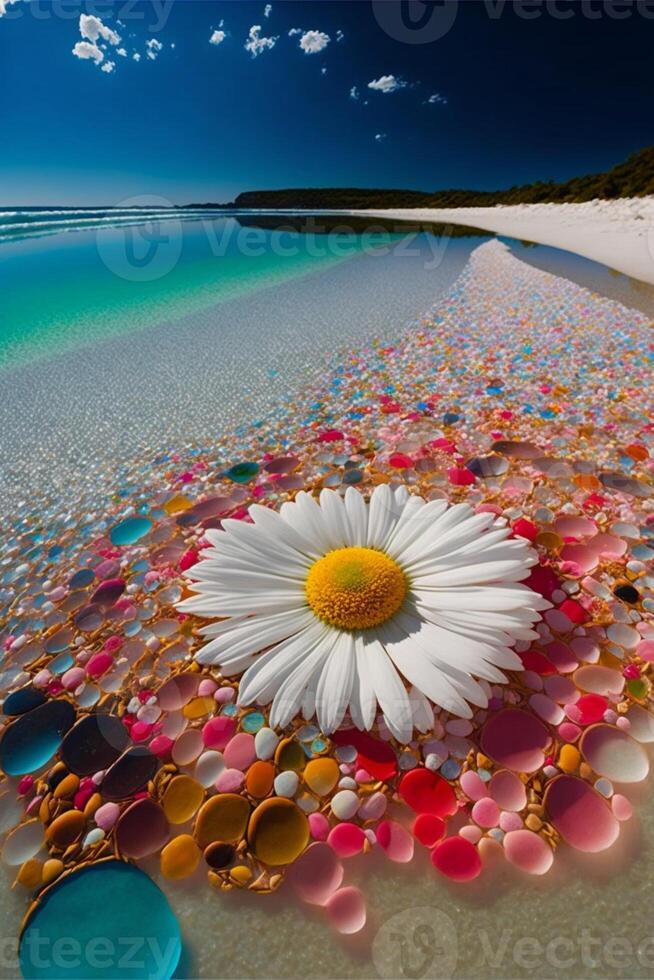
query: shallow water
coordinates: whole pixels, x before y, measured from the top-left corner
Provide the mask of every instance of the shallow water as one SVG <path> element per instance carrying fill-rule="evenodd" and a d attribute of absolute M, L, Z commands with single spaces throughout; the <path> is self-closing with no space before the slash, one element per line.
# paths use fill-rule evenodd
<path fill-rule="evenodd" d="M 71 353 L 48 355 L 0 376 L 3 405 L 12 407 L 3 423 L 3 443 L 11 453 L 12 469 L 5 481 L 5 507 L 20 493 L 59 494 L 68 482 L 68 492 L 98 494 L 121 458 L 157 444 L 161 448 L 210 436 L 289 402 L 293 389 L 318 372 L 334 349 L 353 347 L 371 336 L 394 337 L 444 292 L 463 266 L 475 240 L 452 240 L 438 269 L 425 269 L 430 242 L 424 237 L 421 253 L 400 262 L 398 255 L 359 255 L 193 314 L 88 344 Z M 265 900 L 249 894 L 209 894 L 202 877 L 171 886 L 161 882 L 180 921 L 187 948 L 178 977 L 367 977 L 549 978 L 654 977 L 654 931 L 651 924 L 651 861 L 654 843 L 654 806 L 644 785 L 636 802 L 636 814 L 615 848 L 600 857 L 568 854 L 543 881 L 499 870 L 472 885 L 454 886 L 436 877 L 426 861 L 391 870 L 385 860 L 353 859 L 347 883 L 366 882 L 370 920 L 365 932 L 349 940 L 335 936 L 321 914 L 297 906 L 284 890 Z M 25 905 L 23 894 L 6 889 L 2 894 L 3 940 L 15 938 Z M 608 292 L 610 276 L 596 268 L 594 289 Z M 19 975 L 9 955 L 0 967 L 2 976 Z"/>

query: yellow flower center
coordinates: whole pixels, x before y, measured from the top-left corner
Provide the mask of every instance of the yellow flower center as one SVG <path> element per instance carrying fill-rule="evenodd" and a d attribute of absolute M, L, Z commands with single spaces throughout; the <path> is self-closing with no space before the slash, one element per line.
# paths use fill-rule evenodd
<path fill-rule="evenodd" d="M 398 564 L 382 552 L 367 547 L 347 547 L 332 551 L 314 563 L 310 569 L 305 585 L 307 601 L 316 616 L 331 626 L 345 630 L 367 629 L 383 623 L 397 612 L 406 597 L 408 585 L 406 576 Z"/>

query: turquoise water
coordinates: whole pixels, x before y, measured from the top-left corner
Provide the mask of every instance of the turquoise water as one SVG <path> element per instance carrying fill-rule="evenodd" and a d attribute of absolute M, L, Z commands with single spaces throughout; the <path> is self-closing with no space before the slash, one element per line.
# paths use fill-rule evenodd
<path fill-rule="evenodd" d="M 389 234 L 313 235 L 245 226 L 232 217 L 204 218 L 190 222 L 169 218 L 123 227 L 105 227 L 0 242 L 0 367 L 31 361 L 48 354 L 89 345 L 98 340 L 150 327 L 266 287 L 338 264 L 366 250 L 382 248 L 403 237 Z"/>

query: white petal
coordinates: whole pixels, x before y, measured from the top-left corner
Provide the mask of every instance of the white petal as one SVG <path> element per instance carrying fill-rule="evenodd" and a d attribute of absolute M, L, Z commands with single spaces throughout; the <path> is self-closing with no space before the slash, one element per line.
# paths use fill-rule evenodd
<path fill-rule="evenodd" d="M 325 525 L 332 549 L 342 548 L 351 545 L 352 541 L 346 509 L 340 494 L 332 490 L 322 489 L 320 496 L 320 503 Z"/>
<path fill-rule="evenodd" d="M 305 491 L 300 491 L 293 502 L 287 502 L 282 505 L 280 513 L 283 520 L 297 531 L 311 546 L 314 557 L 318 557 L 331 550 L 330 540 L 326 530 L 321 509 L 316 500 Z"/>
<path fill-rule="evenodd" d="M 360 547 L 365 546 L 367 542 L 368 526 L 368 508 L 365 502 L 363 495 L 353 487 L 349 486 L 347 490 L 344 499 L 351 535 L 351 543 Z"/>
<path fill-rule="evenodd" d="M 405 744 L 410 740 L 412 731 L 412 713 L 407 691 L 379 640 L 372 635 L 373 631 L 368 631 L 363 639 L 369 674 L 374 685 L 375 693 L 387 725 L 392 733 L 401 743 Z"/>
<path fill-rule="evenodd" d="M 327 628 L 320 622 L 314 619 L 312 623 L 299 632 L 259 655 L 254 663 L 242 677 L 238 697 L 239 703 L 246 704 L 260 699 L 271 683 L 275 691 L 288 672 L 304 661 L 320 642 Z"/>
<path fill-rule="evenodd" d="M 356 633 L 354 637 L 355 643 L 356 668 L 351 699 L 350 709 L 353 722 L 357 728 L 369 730 L 374 722 L 377 706 L 377 702 L 371 672 L 368 665 L 368 661 L 364 639 L 362 633 Z"/>
<path fill-rule="evenodd" d="M 356 664 L 353 636 L 345 631 L 339 634 L 333 649 L 321 672 L 315 699 L 318 722 L 323 733 L 330 734 L 335 731 L 342 720 L 350 701 L 354 672 Z"/>
<path fill-rule="evenodd" d="M 294 611 L 285 611 L 266 617 L 257 616 L 237 623 L 232 631 L 223 633 L 204 646 L 196 657 L 202 656 L 201 663 L 213 663 L 221 666 L 230 664 L 235 658 L 247 654 L 255 654 L 291 636 L 315 622 L 315 618 L 309 610 Z"/>
<path fill-rule="evenodd" d="M 316 667 L 324 664 L 332 649 L 338 635 L 334 630 L 326 629 L 316 645 L 281 683 L 273 700 L 269 718 L 271 727 L 276 728 L 286 726 L 297 713 L 302 703 L 307 686 L 312 683 Z"/>
<path fill-rule="evenodd" d="M 383 484 L 374 488 L 369 505 L 368 524 L 368 536 L 367 543 L 368 547 L 383 549 L 386 540 L 396 523 L 401 509 L 387 484 Z"/>

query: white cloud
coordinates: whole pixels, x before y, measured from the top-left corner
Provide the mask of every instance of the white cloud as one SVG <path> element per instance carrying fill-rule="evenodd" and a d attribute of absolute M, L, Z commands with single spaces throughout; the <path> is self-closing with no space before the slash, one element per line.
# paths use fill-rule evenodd
<path fill-rule="evenodd" d="M 327 73 L 327 69 L 326 67 L 322 67 L 321 69 L 321 73 L 322 75 L 326 75 Z"/>
<path fill-rule="evenodd" d="M 385 75 L 368 83 L 368 88 L 387 94 L 398 90 L 405 87 L 407 83 L 393 75 Z"/>
<path fill-rule="evenodd" d="M 214 30 L 209 39 L 209 43 L 213 45 L 218 45 L 224 41 L 226 37 L 225 31 L 221 30 Z"/>
<path fill-rule="evenodd" d="M 148 59 L 155 60 L 163 47 L 163 44 L 154 38 L 152 38 L 146 41 L 146 54 Z"/>
<path fill-rule="evenodd" d="M 302 34 L 299 43 L 300 48 L 307 54 L 314 54 L 318 53 L 326 48 L 330 41 L 330 36 L 323 32 L 315 30 L 309 30 Z"/>
<path fill-rule="evenodd" d="M 71 52 L 77 57 L 82 60 L 93 60 L 95 64 L 99 64 L 104 60 L 104 55 L 101 49 L 94 43 L 87 41 L 78 41 L 75 45 Z"/>
<path fill-rule="evenodd" d="M 106 73 L 113 73 L 115 69 L 115 64 L 113 61 L 109 61 L 102 65 L 101 70 Z"/>
<path fill-rule="evenodd" d="M 17 0 L 0 0 L 0 17 L 2 17 L 7 11 L 8 6 L 19 1 Z"/>
<path fill-rule="evenodd" d="M 264 12 L 264 17 L 268 18 L 270 15 L 272 11 L 272 5 L 269 3 L 265 5 Z"/>
<path fill-rule="evenodd" d="M 291 37 L 298 35 L 303 33 L 302 29 L 297 28 L 293 28 L 288 31 L 288 36 Z"/>
<path fill-rule="evenodd" d="M 353 85 L 350 90 L 349 95 L 351 100 L 359 100 L 360 96 L 359 90 L 356 85 Z"/>
<path fill-rule="evenodd" d="M 424 104 L 447 104 L 447 98 L 446 98 L 438 93 L 434 93 L 426 100 Z"/>
<path fill-rule="evenodd" d="M 339 42 L 343 40 L 345 35 L 344 34 L 342 30 L 338 29 L 335 36 L 336 37 L 336 41 Z"/>
<path fill-rule="evenodd" d="M 141 54 L 138 52 L 134 52 L 132 56 L 132 57 L 135 62 L 139 62 L 141 59 Z"/>
<path fill-rule="evenodd" d="M 121 38 L 118 34 L 102 22 L 97 16 L 81 14 L 79 21 L 79 28 L 82 38 L 92 42 L 96 42 L 100 39 L 107 41 L 110 45 L 117 46 L 120 42 Z"/>
<path fill-rule="evenodd" d="M 127 53 L 126 49 L 121 47 L 116 50 L 116 55 L 123 57 L 127 57 Z"/>
<path fill-rule="evenodd" d="M 248 37 L 244 45 L 245 49 L 251 53 L 253 58 L 258 56 L 266 50 L 271 50 L 275 45 L 278 39 L 278 36 L 262 37 L 260 33 L 262 29 L 260 25 L 254 25 L 250 28 Z"/>
<path fill-rule="evenodd" d="M 374 138 L 376 142 L 381 142 L 387 139 L 387 133 L 377 133 Z"/>

